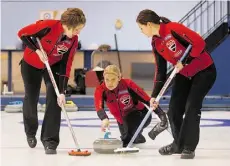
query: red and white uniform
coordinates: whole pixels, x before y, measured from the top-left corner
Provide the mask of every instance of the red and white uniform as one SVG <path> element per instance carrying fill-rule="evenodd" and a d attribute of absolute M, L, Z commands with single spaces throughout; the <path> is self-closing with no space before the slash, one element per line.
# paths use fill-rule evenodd
<path fill-rule="evenodd" d="M 129 113 L 133 111 L 142 110 L 145 108 L 145 107 L 143 103 L 150 105 L 149 104 L 150 97 L 138 86 L 131 80 L 129 79 L 121 79 L 116 89 L 112 90 L 107 89 L 105 83 L 103 83 L 96 88 L 94 96 L 95 100 L 95 107 L 98 115 L 101 120 L 108 118 L 104 110 L 104 101 L 112 114 L 120 124 L 123 124 L 123 117 L 124 117 Z"/>

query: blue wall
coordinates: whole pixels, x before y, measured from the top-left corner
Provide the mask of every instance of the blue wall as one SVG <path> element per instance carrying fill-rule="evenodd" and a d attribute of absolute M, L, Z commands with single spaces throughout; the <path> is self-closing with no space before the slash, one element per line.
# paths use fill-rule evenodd
<path fill-rule="evenodd" d="M 214 61 L 216 65 L 217 71 L 217 79 L 214 85 L 209 94 L 226 95 L 230 95 L 230 36 L 228 36 L 221 45 L 220 45 L 212 52 L 212 56 Z"/>
<path fill-rule="evenodd" d="M 115 20 L 118 18 L 122 20 L 125 25 L 121 31 L 117 32 L 119 49 L 124 50 L 151 50 L 150 41 L 143 35 L 141 33 L 135 21 L 136 17 L 140 10 L 148 8 L 156 11 L 160 15 L 165 16 L 174 21 L 178 21 L 191 9 L 199 2 L 198 0 L 190 1 L 155 1 L 151 0 L 145 1 L 133 1 L 131 2 L 126 0 L 125 2 L 117 1 L 112 2 L 108 0 L 105 2 L 99 1 L 89 2 L 76 0 L 76 2 L 68 0 L 56 0 L 52 2 L 51 1 L 35 2 L 35 0 L 30 0 L 30 2 L 17 2 L 2 2 L 2 6 L 1 10 L 2 16 L 2 28 L 1 26 L 2 40 L 1 47 L 5 48 L 16 45 L 19 41 L 17 37 L 17 31 L 25 25 L 35 22 L 35 20 L 39 19 L 39 10 L 62 10 L 71 7 L 78 7 L 83 9 L 86 14 L 87 20 L 87 24 L 80 37 L 80 41 L 82 39 L 83 49 L 87 49 L 93 42 L 99 45 L 105 43 L 109 44 L 115 49 L 114 33 L 116 33 L 114 26 Z"/>

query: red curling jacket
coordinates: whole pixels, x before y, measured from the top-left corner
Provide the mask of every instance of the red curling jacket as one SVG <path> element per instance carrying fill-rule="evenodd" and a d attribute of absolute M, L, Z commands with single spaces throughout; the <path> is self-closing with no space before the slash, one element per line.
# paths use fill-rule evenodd
<path fill-rule="evenodd" d="M 106 104 L 109 109 L 111 113 L 120 124 L 124 124 L 123 123 L 122 117 L 126 116 L 128 112 L 139 110 L 143 110 L 145 106 L 144 107 L 143 103 L 149 105 L 149 103 L 150 97 L 137 85 L 131 80 L 129 79 L 121 79 L 118 85 L 114 90 L 110 91 L 106 86 L 104 82 L 96 88 L 94 96 L 95 107 L 99 118 L 102 120 L 108 117 L 104 110 L 104 102 L 105 100 Z"/>
<path fill-rule="evenodd" d="M 200 35 L 186 27 L 182 24 L 174 22 L 171 22 L 166 24 L 162 23 L 160 25 L 160 32 L 159 30 L 160 37 L 153 36 L 152 41 L 152 45 L 154 56 L 155 56 L 156 66 L 154 81 L 155 85 L 153 90 L 152 97 L 157 97 L 157 96 L 164 84 L 166 80 L 167 68 L 167 61 L 174 65 L 175 65 L 180 58 L 181 58 L 187 47 L 191 44 L 192 48 L 189 54 L 182 63 L 185 64 L 184 68 L 179 72 L 186 77 L 193 77 L 197 73 L 205 69 L 214 63 L 209 53 L 205 49 L 206 44 Z"/>
<path fill-rule="evenodd" d="M 60 81 L 61 87 L 66 86 L 70 74 L 72 63 L 74 59 L 74 55 L 76 51 L 78 44 L 78 36 L 74 36 L 73 38 L 69 38 L 63 35 L 64 30 L 60 21 L 61 20 L 40 20 L 35 23 L 27 26 L 18 31 L 18 35 L 24 43 L 26 47 L 24 51 L 24 60 L 29 64 L 37 69 L 41 69 L 45 68 L 44 62 L 41 62 L 38 56 L 35 51 L 39 48 L 35 39 L 37 36 L 40 40 L 44 50 L 47 54 L 49 63 L 51 66 L 59 61 L 61 63 L 60 72 L 58 73 L 62 79 Z"/>

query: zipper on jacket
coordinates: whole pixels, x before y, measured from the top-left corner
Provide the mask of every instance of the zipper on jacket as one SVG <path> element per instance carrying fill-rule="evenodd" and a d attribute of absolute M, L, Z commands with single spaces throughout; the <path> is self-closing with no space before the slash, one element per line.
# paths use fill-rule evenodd
<path fill-rule="evenodd" d="M 122 121 L 123 121 L 123 117 L 122 112 L 120 107 L 118 95 L 117 95 L 119 93 L 119 87 L 118 90 L 117 94 L 115 92 L 113 93 L 115 94 L 118 105 L 119 110 Z"/>
<path fill-rule="evenodd" d="M 50 56 L 53 51 L 55 48 L 57 44 L 61 39 L 63 34 L 61 34 L 58 38 L 54 45 L 54 46 L 50 52 L 50 53 L 46 55 L 49 56 Z"/>

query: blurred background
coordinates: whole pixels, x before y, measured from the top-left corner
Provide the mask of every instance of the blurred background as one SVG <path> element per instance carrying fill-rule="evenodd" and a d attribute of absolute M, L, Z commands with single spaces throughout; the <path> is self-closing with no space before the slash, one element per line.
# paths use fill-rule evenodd
<path fill-rule="evenodd" d="M 212 0 L 208 1 L 155 1 L 151 0 L 145 1 L 120 1 L 103 0 L 99 1 L 93 0 L 89 1 L 77 0 L 21 0 L 2 1 L 1 4 L 1 90 L 2 94 L 1 98 L 2 108 L 10 102 L 15 101 L 22 101 L 24 92 L 24 88 L 20 72 L 19 62 L 23 56 L 23 46 L 17 35 L 19 29 L 40 19 L 59 19 L 62 12 L 70 7 L 77 7 L 82 9 L 86 15 L 87 22 L 79 37 L 79 45 L 72 68 L 68 89 L 69 100 L 71 100 L 78 104 L 79 109 L 86 110 L 93 109 L 93 93 L 96 86 L 99 85 L 101 72 L 92 70 L 97 66 L 103 68 L 110 64 L 115 64 L 119 66 L 122 71 L 123 78 L 131 78 L 149 94 L 151 93 L 153 86 L 154 66 L 155 66 L 151 48 L 151 39 L 146 38 L 140 31 L 135 21 L 139 12 L 144 9 L 151 9 L 161 16 L 169 18 L 170 20 L 182 23 L 198 33 L 204 38 L 207 44 L 207 50 L 211 53 L 216 65 L 218 74 L 216 83 L 206 98 L 204 105 L 204 109 L 217 109 L 230 110 L 230 77 L 229 73 L 230 69 L 230 40 L 229 36 L 230 18 L 230 1 L 216 1 Z M 167 108 L 170 97 L 170 88 L 162 102 Z M 44 103 L 45 95 L 45 86 L 43 82 L 40 101 L 38 102 Z"/>

